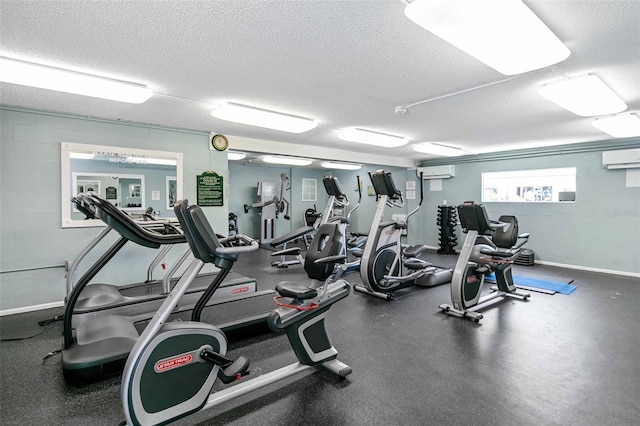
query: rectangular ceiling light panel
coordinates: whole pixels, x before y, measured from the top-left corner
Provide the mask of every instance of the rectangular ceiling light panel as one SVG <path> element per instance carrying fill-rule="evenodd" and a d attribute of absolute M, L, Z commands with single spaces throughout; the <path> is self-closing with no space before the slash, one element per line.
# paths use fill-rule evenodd
<path fill-rule="evenodd" d="M 349 170 L 359 170 L 363 167 L 362 166 L 358 164 L 345 163 L 333 162 L 321 162 L 321 167 L 330 169 Z"/>
<path fill-rule="evenodd" d="M 219 119 L 249 125 L 293 133 L 302 133 L 310 130 L 316 127 L 317 123 L 313 120 L 306 118 L 283 114 L 272 111 L 251 107 L 233 103 L 223 103 L 211 112 L 212 116 Z"/>
<path fill-rule="evenodd" d="M 468 153 L 461 149 L 454 147 L 447 146 L 433 143 L 422 143 L 413 146 L 413 149 L 418 152 L 435 155 L 451 157 L 464 155 Z"/>
<path fill-rule="evenodd" d="M 144 103 L 153 95 L 152 91 L 145 86 L 97 76 L 37 64 L 6 58 L 0 58 L 0 81 L 8 83 L 21 85 L 111 100 L 136 104 Z"/>
<path fill-rule="evenodd" d="M 408 140 L 403 137 L 380 133 L 357 128 L 351 128 L 339 132 L 338 137 L 343 140 L 353 142 L 391 148 L 399 147 L 407 144 Z"/>
<path fill-rule="evenodd" d="M 266 156 L 262 158 L 265 163 L 276 164 L 292 165 L 301 166 L 307 166 L 313 163 L 313 161 L 309 159 L 303 158 L 292 157 L 280 156 Z"/>
<path fill-rule="evenodd" d="M 620 115 L 595 119 L 592 123 L 593 126 L 613 137 L 620 138 L 640 136 L 640 117 L 634 114 L 629 113 L 629 114 Z"/>
<path fill-rule="evenodd" d="M 416 0 L 405 7 L 405 14 L 409 19 L 461 50 L 505 75 L 515 75 L 555 64 L 564 60 L 570 55 L 570 51 L 540 19 L 520 0 Z"/>
<path fill-rule="evenodd" d="M 585 75 L 583 76 L 565 79 L 544 85 L 539 91 L 539 94 L 546 99 L 562 107 L 579 116 L 593 116 L 614 114 L 626 110 L 627 106 L 622 99 L 611 90 L 601 79 L 594 75 Z"/>

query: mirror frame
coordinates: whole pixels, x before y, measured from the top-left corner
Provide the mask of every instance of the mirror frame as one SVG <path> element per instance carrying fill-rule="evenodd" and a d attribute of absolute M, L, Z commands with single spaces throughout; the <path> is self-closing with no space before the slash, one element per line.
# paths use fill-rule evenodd
<path fill-rule="evenodd" d="M 61 142 L 61 228 L 90 227 L 106 226 L 101 220 L 95 219 L 72 219 L 71 215 L 72 209 L 71 196 L 72 198 L 72 185 L 70 153 L 77 151 L 81 152 L 106 153 L 110 155 L 121 157 L 132 156 L 160 158 L 167 159 L 171 159 L 176 161 L 176 184 L 177 200 L 182 199 L 183 195 L 183 154 L 176 152 L 160 151 L 120 147 L 107 146 Z"/>

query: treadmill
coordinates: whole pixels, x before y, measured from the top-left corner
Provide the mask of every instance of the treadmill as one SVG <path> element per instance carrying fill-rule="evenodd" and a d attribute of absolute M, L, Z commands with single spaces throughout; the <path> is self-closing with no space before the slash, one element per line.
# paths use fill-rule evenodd
<path fill-rule="evenodd" d="M 164 294 L 130 296 L 112 293 L 115 305 L 122 304 L 122 309 L 126 309 L 125 299 L 132 304 L 146 307 L 147 314 L 127 315 L 104 314 L 108 311 L 116 312 L 115 308 L 92 311 L 76 326 L 73 321 L 77 304 L 83 292 L 91 280 L 128 241 L 147 247 L 156 249 L 167 244 L 177 244 L 186 241 L 183 234 L 162 233 L 142 225 L 99 196 L 91 195 L 91 203 L 95 208 L 96 216 L 122 236 L 86 271 L 73 288 L 67 298 L 63 320 L 62 369 L 66 379 L 76 382 L 93 381 L 107 375 L 117 374 L 122 371 L 127 357 L 144 325 L 141 321 L 151 318 L 168 295 Z M 236 294 L 211 300 L 207 305 L 206 317 L 208 322 L 227 330 L 264 322 L 274 309 L 273 298 L 276 294 L 274 290 L 252 291 L 241 291 Z M 205 274 L 201 280 L 200 289 L 194 288 L 176 306 L 174 314 L 191 310 L 204 291 L 215 278 L 216 274 Z M 165 288 L 169 285 L 170 279 L 188 255 L 186 251 L 166 274 L 163 282 L 156 287 Z"/>
<path fill-rule="evenodd" d="M 107 315 L 122 315 L 130 317 L 136 322 L 150 319 L 177 281 L 177 277 L 169 281 L 152 279 L 152 272 L 173 246 L 180 244 L 186 251 L 177 259 L 178 267 L 186 260 L 187 254 L 191 253 L 177 221 L 158 220 L 134 222 L 146 229 L 167 236 L 162 240 L 163 245 L 156 257 L 148 268 L 146 282 L 125 285 L 97 284 L 86 285 L 98 271 L 89 276 L 84 275 L 74 287 L 73 279 L 82 261 L 101 240 L 115 228 L 109 224 L 116 223 L 116 231 L 125 231 L 120 237 L 132 241 L 126 237 L 133 231 L 126 231 L 126 224 L 131 222 L 132 218 L 106 200 L 98 196 L 75 197 L 73 201 L 77 208 L 88 217 L 102 220 L 108 225 L 78 256 L 72 263 L 67 274 L 67 299 L 76 285 L 84 286 L 73 308 L 72 329 L 77 327 L 88 320 Z M 257 293 L 257 285 L 255 280 L 231 271 L 212 300 L 212 305 L 217 300 L 241 294 Z M 177 311 L 190 310 L 200 294 L 216 276 L 217 272 L 201 274 L 197 277 L 190 293 L 179 304 Z M 219 326 L 224 329 L 245 325 L 245 316 L 250 315 L 250 311 L 245 310 L 245 314 L 229 315 L 219 321 Z M 270 292 L 265 297 L 264 307 L 270 304 L 265 300 L 272 297 Z M 148 242 L 136 243 L 149 247 Z"/>

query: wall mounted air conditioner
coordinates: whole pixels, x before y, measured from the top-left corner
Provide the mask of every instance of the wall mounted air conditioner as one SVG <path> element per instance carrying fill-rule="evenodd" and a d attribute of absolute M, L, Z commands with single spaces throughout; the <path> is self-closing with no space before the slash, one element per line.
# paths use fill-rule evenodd
<path fill-rule="evenodd" d="M 602 154 L 602 161 L 604 166 L 608 169 L 640 168 L 640 147 L 639 149 L 635 149 L 611 151 L 604 151 Z"/>
<path fill-rule="evenodd" d="M 450 178 L 455 176 L 455 165 L 444 165 L 440 166 L 419 167 L 417 170 L 418 174 L 423 173 L 423 179 L 437 179 Z"/>

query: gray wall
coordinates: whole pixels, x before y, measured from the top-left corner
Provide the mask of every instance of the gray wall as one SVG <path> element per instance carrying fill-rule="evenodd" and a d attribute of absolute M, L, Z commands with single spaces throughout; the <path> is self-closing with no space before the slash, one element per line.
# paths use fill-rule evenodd
<path fill-rule="evenodd" d="M 518 217 L 521 232 L 530 232 L 531 236 L 527 246 L 535 251 L 537 260 L 580 267 L 639 274 L 640 270 L 640 187 L 626 187 L 626 170 L 608 170 L 602 166 L 602 150 L 564 153 L 559 149 L 552 155 L 487 161 L 467 162 L 455 165 L 456 177 L 442 180 L 442 191 L 432 192 L 427 190 L 425 204 L 420 214 L 420 221 L 425 225 L 421 231 L 426 242 L 432 246 L 437 246 L 437 232 L 436 219 L 437 207 L 445 200 L 452 206 L 468 200 L 481 201 L 481 172 L 505 171 L 563 167 L 577 167 L 576 201 L 559 203 L 485 203 L 489 216 L 496 219 L 503 214 L 511 214 Z M 458 238 L 458 248 L 462 245 L 464 235 Z M 613 143 L 606 150 L 616 149 Z M 455 164 L 454 158 L 449 164 Z"/>
<path fill-rule="evenodd" d="M 442 180 L 442 191 L 430 191 L 430 181 L 424 180 L 424 201 L 422 207 L 409 221 L 409 230 L 406 242 L 410 244 L 426 244 L 431 247 L 438 247 L 438 227 L 435 220 L 438 208 L 446 199 L 447 205 L 457 205 L 466 200 L 481 201 L 481 173 L 486 172 L 565 167 L 577 167 L 577 193 L 575 203 L 485 203 L 489 216 L 496 219 L 505 213 L 518 216 L 521 232 L 529 232 L 531 236 L 527 247 L 535 251 L 537 261 L 603 271 L 640 274 L 640 188 L 625 186 L 626 170 L 607 170 L 602 165 L 602 150 L 630 148 L 629 141 L 617 143 L 613 141 L 601 149 L 586 148 L 582 153 L 578 144 L 574 150 L 558 147 L 543 155 L 529 155 L 525 158 L 480 159 L 456 164 L 457 159 L 449 159 L 446 163 L 456 165 L 456 177 Z M 230 168 L 232 192 L 242 193 L 242 200 L 235 199 L 230 202 L 231 208 L 241 219 L 240 231 L 253 236 L 259 235 L 256 213 L 242 214 L 242 204 L 256 201 L 256 185 L 258 180 L 277 180 L 280 172 L 288 173 L 292 180 L 292 192 L 287 196 L 292 203 L 291 223 L 280 218 L 276 234 L 281 235 L 301 225 L 303 212 L 311 203 L 301 203 L 300 187 L 302 178 L 318 178 L 318 196 L 317 209 L 322 210 L 327 200 L 320 180 L 326 171 L 299 167 L 278 168 L 249 164 L 245 165 L 231 163 Z M 331 171 L 338 178 L 344 191 L 355 201 L 357 197 L 353 189 L 358 174 L 362 180 L 364 193 L 360 208 L 353 214 L 350 231 L 368 232 L 375 209 L 375 197 L 366 196 L 366 190 L 370 183 L 366 172 L 376 170 L 380 166 L 366 166 L 357 172 Z M 395 168 L 385 168 L 392 172 L 397 187 L 406 194 L 405 182 L 412 180 L 419 184 L 415 171 Z M 385 217 L 390 218 L 393 213 L 406 213 L 417 205 L 417 200 L 407 200 L 404 209 L 385 208 Z M 458 249 L 462 244 L 465 237 L 458 228 Z"/>
<path fill-rule="evenodd" d="M 64 262 L 73 259 L 88 242 L 99 233 L 100 228 L 61 228 L 61 175 L 60 142 L 80 143 L 177 152 L 184 153 L 184 195 L 193 204 L 196 200 L 196 176 L 207 170 L 212 170 L 223 176 L 227 185 L 229 180 L 226 154 L 208 150 L 208 134 L 60 115 L 34 112 L 3 107 L 0 111 L 0 167 L 1 171 L 0 196 L 0 311 L 28 306 L 61 302 L 65 294 Z M 154 250 L 126 245 L 122 251 L 96 278 L 95 282 L 125 283 L 145 280 L 147 265 L 156 254 Z M 205 212 L 215 228 L 227 227 L 229 191 L 226 187 L 224 207 L 204 207 Z M 180 250 L 174 250 L 167 260 L 171 260 Z M 115 238 L 107 237 L 109 244 Z"/>
<path fill-rule="evenodd" d="M 326 170 L 295 167 L 278 167 L 249 164 L 227 163 L 226 154 L 208 150 L 208 134 L 22 110 L 2 107 L 0 114 L 0 311 L 29 306 L 62 302 L 65 293 L 64 262 L 72 259 L 99 232 L 99 228 L 61 228 L 60 171 L 60 142 L 69 142 L 179 152 L 184 153 L 184 196 L 194 203 L 196 196 L 196 176 L 207 170 L 214 170 L 225 178 L 224 207 L 204 207 L 205 212 L 217 232 L 227 234 L 228 212 L 233 210 L 240 218 L 240 232 L 253 236 L 258 236 L 258 222 L 255 212 L 243 214 L 243 204 L 256 202 L 257 181 L 268 180 L 278 182 L 280 173 L 287 173 L 291 180 L 291 190 L 286 194 L 291 206 L 291 221 L 279 220 L 277 234 L 282 235 L 302 225 L 303 211 L 314 205 L 322 211 L 327 199 L 321 181 Z M 431 191 L 425 180 L 425 200 L 421 209 L 410 221 L 407 242 L 437 246 L 436 208 L 445 199 L 451 206 L 466 200 L 480 200 L 481 172 L 576 166 L 578 171 L 576 203 L 535 204 L 513 203 L 486 203 L 490 217 L 513 213 L 519 217 L 521 232 L 531 232 L 530 246 L 540 261 L 636 274 L 640 274 L 640 188 L 626 188 L 624 170 L 605 170 L 601 164 L 601 149 L 584 151 L 558 148 L 548 155 L 523 158 L 479 159 L 456 164 L 456 177 L 443 181 L 442 191 Z M 126 245 L 121 254 L 97 276 L 95 282 L 125 283 L 142 281 L 155 251 Z M 367 172 L 381 167 L 370 165 L 358 171 L 332 171 L 354 203 L 357 198 L 354 188 L 357 174 L 362 178 L 364 193 L 361 206 L 352 217 L 351 231 L 368 232 L 375 207 L 375 198 L 365 195 L 369 183 Z M 312 178 L 318 180 L 318 201 L 301 202 L 301 178 Z M 415 171 L 389 167 L 397 186 L 405 193 L 407 180 L 416 180 Z M 387 219 L 394 213 L 405 213 L 416 205 L 419 200 L 408 200 L 405 209 L 385 210 Z M 180 251 L 176 249 L 166 260 L 171 261 Z M 605 149 L 617 149 L 613 143 Z M 103 248 L 115 239 L 107 239 Z"/>

